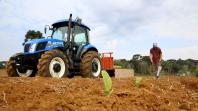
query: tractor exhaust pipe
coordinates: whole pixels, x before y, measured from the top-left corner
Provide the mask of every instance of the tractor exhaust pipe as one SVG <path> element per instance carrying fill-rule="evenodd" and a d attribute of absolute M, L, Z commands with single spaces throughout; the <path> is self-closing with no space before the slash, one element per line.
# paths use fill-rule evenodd
<path fill-rule="evenodd" d="M 70 14 L 68 24 L 67 37 L 67 42 L 69 42 L 70 41 L 71 29 L 72 16 L 72 14 Z"/>

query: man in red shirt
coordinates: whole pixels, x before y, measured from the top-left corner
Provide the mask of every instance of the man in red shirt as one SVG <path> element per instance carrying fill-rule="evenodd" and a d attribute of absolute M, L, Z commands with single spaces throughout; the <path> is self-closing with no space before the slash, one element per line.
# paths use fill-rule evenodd
<path fill-rule="evenodd" d="M 156 73 L 156 77 L 159 78 L 159 74 L 161 70 L 162 66 L 161 68 L 160 63 L 162 59 L 162 53 L 161 49 L 157 46 L 157 43 L 153 43 L 153 48 L 150 49 L 150 59 L 153 65 L 154 65 L 154 69 Z"/>

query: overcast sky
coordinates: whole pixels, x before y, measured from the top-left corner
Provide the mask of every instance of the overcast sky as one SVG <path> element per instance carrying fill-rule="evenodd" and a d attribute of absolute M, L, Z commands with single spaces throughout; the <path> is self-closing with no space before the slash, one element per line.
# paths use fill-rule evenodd
<path fill-rule="evenodd" d="M 98 48 L 100 52 L 104 52 L 113 51 L 116 59 L 124 58 L 129 59 L 135 54 L 149 55 L 149 51 L 153 42 L 157 42 L 163 51 L 164 59 L 186 59 L 190 58 L 194 59 L 198 59 L 198 0 L 96 0 L 98 1 L 90 0 L 19 0 L 0 0 L 0 60 L 6 60 L 15 53 L 23 51 L 22 42 L 23 44 L 25 33 L 30 29 L 39 30 L 43 32 L 43 29 L 46 24 L 51 24 L 57 20 L 69 18 L 68 17 L 71 12 L 75 18 L 78 16 L 83 19 L 83 22 L 91 28 L 90 37 L 92 43 Z"/>

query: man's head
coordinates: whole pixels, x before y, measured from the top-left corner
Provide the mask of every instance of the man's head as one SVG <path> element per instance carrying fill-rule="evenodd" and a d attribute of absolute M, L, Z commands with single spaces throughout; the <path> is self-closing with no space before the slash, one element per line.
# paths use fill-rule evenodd
<path fill-rule="evenodd" d="M 153 47 L 157 47 L 157 43 L 153 43 Z"/>

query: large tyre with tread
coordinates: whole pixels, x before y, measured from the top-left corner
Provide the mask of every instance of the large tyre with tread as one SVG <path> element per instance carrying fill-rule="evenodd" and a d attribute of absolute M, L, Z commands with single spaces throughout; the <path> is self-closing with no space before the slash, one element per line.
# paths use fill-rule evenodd
<path fill-rule="evenodd" d="M 9 77 L 15 77 L 19 76 L 17 73 L 16 68 L 14 66 L 14 61 L 13 60 L 9 60 L 7 63 L 6 67 L 6 71 Z"/>
<path fill-rule="evenodd" d="M 35 70 L 31 69 L 27 69 L 23 67 L 17 68 L 15 66 L 14 60 L 12 60 L 10 59 L 7 64 L 6 66 L 6 70 L 9 77 L 34 77 L 36 72 Z"/>
<path fill-rule="evenodd" d="M 87 52 L 82 56 L 80 66 L 80 70 L 82 77 L 86 77 L 95 78 L 100 77 L 101 73 L 101 68 L 102 70 L 100 58 L 98 52 L 94 51 L 89 51 Z"/>
<path fill-rule="evenodd" d="M 66 57 L 62 51 L 55 49 L 55 50 L 44 52 L 46 53 L 42 54 L 41 59 L 40 57 L 39 62 L 37 66 L 38 71 L 38 75 L 42 77 L 56 77 L 58 78 L 67 77 L 69 76 L 68 63 L 67 57 Z"/>

